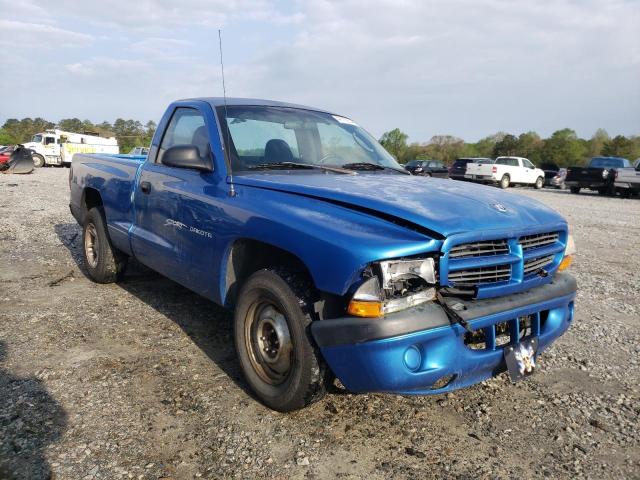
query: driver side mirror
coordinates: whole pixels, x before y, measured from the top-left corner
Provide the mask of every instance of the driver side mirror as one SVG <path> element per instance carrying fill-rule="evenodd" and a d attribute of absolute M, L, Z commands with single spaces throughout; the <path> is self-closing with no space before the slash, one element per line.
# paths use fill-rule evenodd
<path fill-rule="evenodd" d="M 175 145 L 166 150 L 163 155 L 161 162 L 167 166 L 179 168 L 188 168 L 208 172 L 213 171 L 210 154 L 203 158 L 200 155 L 199 149 L 194 145 Z"/>

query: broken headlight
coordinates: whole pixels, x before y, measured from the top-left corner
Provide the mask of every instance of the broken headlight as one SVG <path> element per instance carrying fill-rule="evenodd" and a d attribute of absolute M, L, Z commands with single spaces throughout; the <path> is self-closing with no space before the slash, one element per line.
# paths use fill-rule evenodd
<path fill-rule="evenodd" d="M 365 317 L 378 317 L 430 301 L 435 298 L 436 269 L 433 257 L 425 259 L 407 259 L 384 261 L 371 265 L 370 272 L 371 276 L 363 282 L 353 295 L 348 307 L 348 314 Z"/>

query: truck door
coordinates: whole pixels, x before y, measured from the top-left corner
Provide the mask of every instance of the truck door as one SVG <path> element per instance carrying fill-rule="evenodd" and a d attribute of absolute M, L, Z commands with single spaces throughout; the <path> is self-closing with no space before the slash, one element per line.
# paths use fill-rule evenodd
<path fill-rule="evenodd" d="M 44 138 L 44 152 L 45 156 L 54 156 L 56 157 L 60 155 L 59 145 L 56 140 L 55 136 L 51 135 L 46 135 Z"/>
<path fill-rule="evenodd" d="M 520 161 L 516 158 L 508 157 L 505 162 L 505 170 L 509 175 L 512 183 L 518 183 L 523 181 L 523 170 L 520 166 Z"/>
<path fill-rule="evenodd" d="M 535 183 L 537 178 L 535 170 L 535 166 L 527 159 L 522 159 L 523 167 L 524 177 L 522 181 L 524 183 Z"/>
<path fill-rule="evenodd" d="M 176 145 L 194 145 L 198 147 L 201 156 L 210 158 L 214 166 L 210 139 L 214 134 L 219 145 L 217 125 L 210 106 L 204 103 L 198 107 L 178 107 L 174 109 L 158 148 L 154 147 L 140 172 L 134 197 L 135 217 L 131 238 L 133 252 L 140 261 L 153 269 L 203 295 L 210 296 L 215 287 L 213 278 L 217 256 L 216 239 L 217 213 L 220 209 L 216 207 L 216 198 L 226 198 L 226 191 L 221 185 L 225 183 L 218 172 L 204 172 L 193 169 L 167 166 L 161 163 L 163 153 L 169 148 Z"/>

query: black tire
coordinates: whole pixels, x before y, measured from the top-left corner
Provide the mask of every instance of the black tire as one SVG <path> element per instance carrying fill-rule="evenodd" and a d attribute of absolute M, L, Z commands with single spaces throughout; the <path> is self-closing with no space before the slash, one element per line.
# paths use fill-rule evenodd
<path fill-rule="evenodd" d="M 503 189 L 507 189 L 510 185 L 510 178 L 508 174 L 504 174 L 499 183 L 500 188 Z"/>
<path fill-rule="evenodd" d="M 322 358 L 311 337 L 310 330 L 312 304 L 309 295 L 314 291 L 310 282 L 304 276 L 284 270 L 265 269 L 252 274 L 240 290 L 234 316 L 234 332 L 236 351 L 246 380 L 260 401 L 270 408 L 282 412 L 297 410 L 318 401 L 325 395 L 331 373 Z M 285 334 L 281 335 L 284 331 L 283 326 L 287 327 Z"/>
<path fill-rule="evenodd" d="M 83 230 L 83 254 L 85 266 L 91 279 L 98 283 L 111 283 L 116 282 L 125 269 L 127 261 L 127 256 L 114 248 L 109 238 L 106 226 L 104 212 L 102 207 L 94 207 L 86 214 Z"/>
<path fill-rule="evenodd" d="M 570 187 L 570 192 L 574 194 L 579 194 L 581 189 L 581 187 Z"/>
<path fill-rule="evenodd" d="M 45 166 L 45 160 L 43 156 L 39 154 L 33 154 L 32 157 L 33 163 L 35 168 L 41 168 Z"/>
<path fill-rule="evenodd" d="M 544 185 L 544 178 L 542 177 L 538 177 L 535 182 L 534 187 L 536 189 L 542 189 Z"/>

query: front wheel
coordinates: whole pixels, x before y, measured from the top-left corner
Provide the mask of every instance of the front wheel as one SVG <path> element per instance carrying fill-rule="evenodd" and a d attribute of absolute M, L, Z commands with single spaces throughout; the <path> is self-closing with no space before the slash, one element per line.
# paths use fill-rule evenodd
<path fill-rule="evenodd" d="M 506 189 L 509 187 L 510 183 L 510 178 L 509 176 L 505 174 L 501 179 L 499 184 L 500 188 L 505 189 Z"/>
<path fill-rule="evenodd" d="M 43 156 L 39 154 L 33 154 L 32 157 L 33 163 L 35 168 L 39 168 L 44 167 L 45 164 L 45 160 Z"/>
<path fill-rule="evenodd" d="M 538 177 L 534 185 L 535 189 L 542 189 L 544 185 L 544 180 L 542 177 Z"/>
<path fill-rule="evenodd" d="M 329 371 L 310 337 L 309 328 L 311 321 L 308 296 L 313 289 L 303 276 L 288 271 L 266 269 L 255 273 L 246 281 L 239 294 L 234 317 L 234 335 L 237 354 L 246 380 L 260 401 L 272 409 L 283 412 L 300 409 L 322 398 L 326 392 Z"/>
<path fill-rule="evenodd" d="M 116 281 L 119 275 L 123 272 L 127 262 L 127 257 L 113 247 L 108 236 L 104 214 L 102 207 L 94 207 L 87 213 L 83 228 L 83 246 L 84 262 L 90 278 L 97 283 L 112 283 Z"/>

